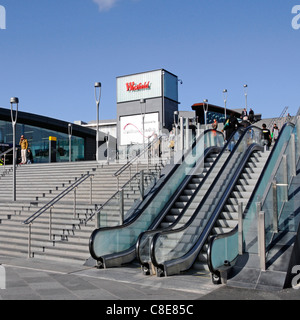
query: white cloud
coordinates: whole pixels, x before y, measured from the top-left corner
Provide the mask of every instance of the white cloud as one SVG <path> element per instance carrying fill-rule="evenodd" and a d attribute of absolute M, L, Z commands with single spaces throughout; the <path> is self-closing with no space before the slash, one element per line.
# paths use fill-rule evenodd
<path fill-rule="evenodd" d="M 110 9 L 115 5 L 118 0 L 94 0 L 92 1 L 96 3 L 97 4 L 98 4 L 100 12 L 101 11 L 106 11 Z"/>

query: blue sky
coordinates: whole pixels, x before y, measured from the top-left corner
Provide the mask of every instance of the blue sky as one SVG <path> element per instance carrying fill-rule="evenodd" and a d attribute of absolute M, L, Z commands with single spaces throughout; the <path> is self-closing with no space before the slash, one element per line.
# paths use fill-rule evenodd
<path fill-rule="evenodd" d="M 0 107 L 9 108 L 10 97 L 17 96 L 20 100 L 20 110 L 72 122 L 76 120 L 89 121 L 96 119 L 96 109 L 93 84 L 98 81 L 102 83 L 102 91 L 100 119 L 116 119 L 116 77 L 163 68 L 176 75 L 184 82 L 179 85 L 180 110 L 191 110 L 192 104 L 208 99 L 211 104 L 223 105 L 222 89 L 228 89 L 228 108 L 245 107 L 243 85 L 248 84 L 248 106 L 265 117 L 278 117 L 285 106 L 289 106 L 289 112 L 295 115 L 300 105 L 300 30 L 292 29 L 292 7 L 300 4 L 300 0 L 147 0 L 0 0 L 6 11 L 6 29 L 0 30 Z"/>

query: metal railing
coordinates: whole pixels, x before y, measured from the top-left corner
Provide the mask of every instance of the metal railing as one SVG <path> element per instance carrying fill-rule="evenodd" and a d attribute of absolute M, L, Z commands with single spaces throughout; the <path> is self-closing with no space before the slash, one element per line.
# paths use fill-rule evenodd
<path fill-rule="evenodd" d="M 52 227 L 52 211 L 55 205 L 62 199 L 72 191 L 74 191 L 74 219 L 76 216 L 76 193 L 78 186 L 89 178 L 91 179 L 90 188 L 90 203 L 92 203 L 92 179 L 94 175 L 88 172 L 82 176 L 46 204 L 37 211 L 23 222 L 21 223 L 24 225 L 28 225 L 28 257 L 31 258 L 31 246 L 32 230 L 32 226 L 35 220 L 47 211 L 49 210 L 49 241 L 53 240 Z"/>
<path fill-rule="evenodd" d="M 145 148 L 140 152 L 132 158 L 123 166 L 115 172 L 113 176 L 117 178 L 117 187 L 119 191 L 119 180 L 121 175 L 128 169 L 130 170 L 130 180 L 131 178 L 131 169 L 134 164 L 136 164 L 136 174 L 138 171 L 138 163 L 145 154 L 147 155 L 146 161 L 147 165 L 147 169 L 149 172 L 149 163 L 153 158 L 154 157 L 149 157 L 149 151 L 152 151 L 156 143 L 160 142 L 162 138 L 163 137 L 159 136 L 151 142 L 147 144 Z M 158 157 L 158 158 L 161 165 L 162 161 L 161 157 Z"/>
<path fill-rule="evenodd" d="M 118 206 L 117 214 L 119 218 L 119 225 L 123 224 L 125 219 L 129 218 L 129 214 L 125 214 L 124 204 L 124 200 L 130 198 L 129 193 L 132 192 L 134 186 L 138 186 L 139 194 L 138 198 L 142 201 L 147 193 L 147 189 L 149 190 L 152 184 L 155 184 L 160 175 L 160 171 L 154 172 L 149 172 L 145 173 L 143 169 L 142 171 L 138 172 L 132 177 L 116 192 L 103 204 L 93 213 L 85 220 L 85 225 L 96 216 L 95 228 L 98 229 L 101 227 L 108 227 L 107 223 L 103 225 L 105 220 L 107 220 L 107 215 L 105 214 L 105 210 L 110 211 L 110 217 L 113 217 L 112 210 L 108 209 L 112 206 Z"/>
<path fill-rule="evenodd" d="M 0 154 L 0 158 L 1 160 L 3 156 L 4 158 L 4 167 L 5 169 L 6 162 L 6 158 L 7 154 L 11 152 L 12 150 L 13 152 L 13 147 L 4 152 Z M 15 149 L 18 150 L 18 148 Z"/>

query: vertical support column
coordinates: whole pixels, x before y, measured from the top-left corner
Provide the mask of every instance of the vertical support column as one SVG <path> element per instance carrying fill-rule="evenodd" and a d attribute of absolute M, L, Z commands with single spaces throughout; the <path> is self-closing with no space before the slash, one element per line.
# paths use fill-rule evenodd
<path fill-rule="evenodd" d="M 119 192 L 119 198 L 120 196 L 119 200 L 120 216 L 120 225 L 123 225 L 124 221 L 124 191 L 122 188 Z"/>
<path fill-rule="evenodd" d="M 284 193 L 284 197 L 283 201 L 288 201 L 288 171 L 287 160 L 287 156 L 285 153 L 283 156 L 283 177 Z"/>
<path fill-rule="evenodd" d="M 259 239 L 258 243 L 260 250 L 259 249 L 260 255 L 260 267 L 262 271 L 265 271 L 266 269 L 266 256 L 265 237 L 265 213 L 262 211 L 259 212 L 258 221 L 258 239 Z"/>
<path fill-rule="evenodd" d="M 74 190 L 74 218 L 76 218 L 76 191 L 77 187 L 75 187 Z"/>
<path fill-rule="evenodd" d="M 184 124 L 183 117 L 180 117 L 180 149 L 182 153 L 184 149 Z"/>
<path fill-rule="evenodd" d="M 244 253 L 243 240 L 243 204 L 241 201 L 238 205 L 238 245 L 239 255 L 242 255 Z"/>
<path fill-rule="evenodd" d="M 29 223 L 28 228 L 28 258 L 31 258 L 31 229 L 32 225 L 33 224 Z"/>
<path fill-rule="evenodd" d="M 188 150 L 189 148 L 190 141 L 189 122 L 189 118 L 185 118 L 185 150 Z"/>
<path fill-rule="evenodd" d="M 140 186 L 140 199 L 143 200 L 144 198 L 144 171 L 143 169 L 140 173 L 140 184 L 139 182 Z"/>
<path fill-rule="evenodd" d="M 296 140 L 294 132 L 292 135 L 291 133 L 291 140 L 290 138 L 291 148 L 291 154 L 292 162 L 292 166 L 291 170 L 292 170 L 291 174 L 295 177 L 297 175 L 296 170 L 297 172 L 296 167 L 297 163 L 296 162 Z"/>
<path fill-rule="evenodd" d="M 275 179 L 274 179 L 272 183 L 272 187 L 273 201 L 273 229 L 274 233 L 278 233 L 278 210 L 277 193 L 277 183 Z"/>
<path fill-rule="evenodd" d="M 259 237 L 259 214 L 261 210 L 262 204 L 261 206 L 261 202 L 257 202 L 256 205 L 256 211 L 257 219 L 258 235 L 258 254 L 260 257 L 260 252 Z"/>
<path fill-rule="evenodd" d="M 49 212 L 49 239 L 51 242 L 52 238 L 52 208 L 53 208 L 51 205 Z"/>
<path fill-rule="evenodd" d="M 96 229 L 100 229 L 101 224 L 100 219 L 101 210 L 98 210 L 96 213 L 96 222 L 95 227 Z"/>
<path fill-rule="evenodd" d="M 90 176 L 90 204 L 92 204 L 93 198 L 93 176 Z"/>

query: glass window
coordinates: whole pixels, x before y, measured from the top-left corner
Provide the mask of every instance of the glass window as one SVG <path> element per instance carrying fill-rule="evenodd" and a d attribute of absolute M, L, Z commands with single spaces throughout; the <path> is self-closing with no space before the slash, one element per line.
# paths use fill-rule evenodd
<path fill-rule="evenodd" d="M 69 135 L 51 130 L 46 129 L 23 124 L 17 122 L 16 129 L 16 143 L 18 146 L 20 137 L 23 134 L 28 141 L 29 147 L 32 151 L 33 157 L 35 163 L 49 163 L 49 137 L 52 136 L 57 138 L 56 149 L 56 162 L 62 162 L 69 161 Z M 72 135 L 71 142 L 72 161 L 84 161 L 84 138 L 73 136 Z M 4 121 L 0 120 L 0 143 L 13 144 L 13 139 L 12 126 L 11 122 Z"/>

